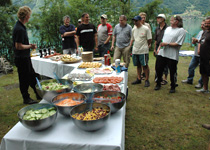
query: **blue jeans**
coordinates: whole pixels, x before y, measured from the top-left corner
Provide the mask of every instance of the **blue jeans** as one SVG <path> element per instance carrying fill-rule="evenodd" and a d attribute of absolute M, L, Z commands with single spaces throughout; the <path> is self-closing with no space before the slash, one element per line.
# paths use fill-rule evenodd
<path fill-rule="evenodd" d="M 110 43 L 106 43 L 108 44 L 103 44 L 98 46 L 99 55 L 100 57 L 104 57 L 104 54 L 107 54 L 107 50 L 108 51 L 110 47 Z"/>
<path fill-rule="evenodd" d="M 189 65 L 188 71 L 188 75 L 187 79 L 189 82 L 193 82 L 193 79 L 195 74 L 195 70 L 198 65 L 199 65 L 200 61 L 200 57 L 193 55 L 191 61 Z M 198 82 L 202 85 L 203 85 L 202 78 L 201 76 Z"/>

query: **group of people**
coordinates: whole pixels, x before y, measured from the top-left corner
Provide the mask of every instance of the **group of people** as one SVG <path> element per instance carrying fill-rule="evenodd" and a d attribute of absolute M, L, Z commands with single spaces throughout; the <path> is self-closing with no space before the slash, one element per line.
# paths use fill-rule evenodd
<path fill-rule="evenodd" d="M 149 48 L 151 47 L 152 37 L 151 28 L 149 24 L 145 22 L 146 18 L 146 13 L 142 12 L 133 18 L 134 26 L 133 28 L 127 22 L 127 17 L 124 15 L 119 16 L 119 23 L 115 26 L 112 32 L 112 27 L 107 21 L 107 14 L 100 15 L 101 23 L 98 25 L 97 30 L 93 24 L 89 23 L 90 17 L 88 13 L 84 13 L 78 21 L 78 26 L 76 29 L 74 25 L 70 24 L 70 16 L 64 16 L 63 19 L 64 24 L 60 27 L 60 31 L 63 47 L 63 53 L 70 54 L 78 52 L 78 49 L 81 45 L 85 51 L 98 52 L 102 58 L 106 54 L 108 50 L 114 50 L 114 54 L 113 61 L 122 57 L 126 68 L 129 67 L 131 52 L 132 54 L 133 66 L 137 66 L 137 79 L 131 83 L 134 85 L 140 84 L 142 80 L 142 73 L 145 73 L 145 87 L 150 87 L 149 76 L 150 69 L 148 65 L 149 59 Z M 166 23 L 166 18 L 164 14 L 158 14 L 157 19 L 158 27 L 156 27 L 154 41 L 155 39 L 154 50 L 154 55 L 156 59 L 155 69 L 156 73 L 155 77 L 156 85 L 154 90 L 160 90 L 162 85 L 167 84 L 168 68 L 170 73 L 171 88 L 169 92 L 174 94 L 177 83 L 177 66 L 179 58 L 179 51 L 184 41 L 187 32 L 183 28 L 183 22 L 180 16 L 175 15 L 170 18 L 170 27 Z M 17 15 L 19 19 L 16 24 L 13 30 L 13 44 L 15 56 L 15 61 L 18 71 L 20 86 L 20 90 L 25 104 L 32 104 L 38 102 L 30 98 L 28 91 L 29 86 L 31 86 L 39 100 L 40 98 L 35 89 L 36 81 L 35 77 L 37 76 L 32 66 L 30 56 L 30 49 L 35 49 L 37 45 L 29 44 L 29 42 L 25 25 L 29 20 L 31 14 L 31 10 L 27 5 L 19 8 Z M 209 36 L 210 26 L 210 19 L 209 17 L 204 21 L 202 23 L 202 30 L 196 38 L 193 38 L 193 44 L 198 43 L 195 52 L 198 51 L 198 55 L 195 54 L 190 64 L 188 80 L 182 82 L 192 84 L 192 79 L 194 75 L 194 68 L 200 63 L 200 70 L 203 83 L 198 82 L 205 87 L 199 92 L 208 92 L 208 77 L 210 74 L 210 53 L 208 50 L 210 47 L 209 41 L 210 35 Z"/>

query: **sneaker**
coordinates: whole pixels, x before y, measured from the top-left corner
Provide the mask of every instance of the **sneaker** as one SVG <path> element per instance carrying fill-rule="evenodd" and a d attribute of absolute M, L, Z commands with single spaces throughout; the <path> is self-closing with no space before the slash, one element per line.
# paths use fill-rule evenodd
<path fill-rule="evenodd" d="M 161 85 L 166 85 L 168 82 L 165 80 L 164 79 L 161 83 Z"/>
<path fill-rule="evenodd" d="M 161 87 L 162 86 L 157 84 L 154 89 L 155 90 L 160 90 Z"/>
<path fill-rule="evenodd" d="M 192 81 L 184 80 L 180 81 L 183 83 L 192 84 Z"/>
<path fill-rule="evenodd" d="M 210 130 L 210 124 L 203 124 L 202 127 L 206 129 Z"/>
<path fill-rule="evenodd" d="M 141 79 L 140 81 L 137 77 L 136 81 L 132 82 L 133 85 L 137 84 L 141 84 Z"/>
<path fill-rule="evenodd" d="M 150 85 L 150 84 L 149 80 L 146 80 L 145 83 L 144 87 L 149 87 Z"/>
<path fill-rule="evenodd" d="M 195 84 L 195 88 L 202 88 L 203 87 L 199 82 L 196 86 Z"/>
<path fill-rule="evenodd" d="M 205 93 L 209 93 L 209 90 L 208 89 L 206 90 L 202 88 L 203 89 L 196 90 L 196 92 Z"/>
<path fill-rule="evenodd" d="M 168 92 L 171 93 L 175 93 L 175 87 L 171 87 L 170 91 Z"/>

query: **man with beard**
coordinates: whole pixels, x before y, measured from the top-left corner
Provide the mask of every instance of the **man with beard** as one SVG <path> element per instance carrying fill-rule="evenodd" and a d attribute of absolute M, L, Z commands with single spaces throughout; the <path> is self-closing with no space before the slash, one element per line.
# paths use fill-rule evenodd
<path fill-rule="evenodd" d="M 161 88 L 161 84 L 163 72 L 166 65 L 167 65 L 170 71 L 171 88 L 169 92 L 170 93 L 175 93 L 176 82 L 177 76 L 177 66 L 179 58 L 179 51 L 184 41 L 186 35 L 186 31 L 183 28 L 183 22 L 181 17 L 176 15 L 175 15 L 171 17 L 170 22 L 171 26 L 166 28 L 162 41 L 164 42 L 161 42 L 157 51 L 158 56 L 156 62 L 157 83 L 154 90 L 158 90 Z"/>

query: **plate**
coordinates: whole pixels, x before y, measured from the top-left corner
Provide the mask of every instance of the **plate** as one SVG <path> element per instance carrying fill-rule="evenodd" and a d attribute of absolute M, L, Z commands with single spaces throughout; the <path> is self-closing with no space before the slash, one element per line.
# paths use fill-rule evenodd
<path fill-rule="evenodd" d="M 93 80 L 94 83 L 111 84 L 118 84 L 123 83 L 124 78 L 119 76 L 101 76 L 103 77 L 99 76 L 101 77 L 95 77 Z"/>
<path fill-rule="evenodd" d="M 97 57 L 92 59 L 94 60 L 92 61 L 100 61 L 104 59 L 104 57 Z"/>
<path fill-rule="evenodd" d="M 66 61 L 62 60 L 62 62 L 67 63 L 75 63 L 81 61 L 83 59 L 76 59 L 78 60 L 70 61 L 64 60 Z"/>
<path fill-rule="evenodd" d="M 108 68 L 88 68 L 86 69 L 86 73 L 95 74 L 100 74 L 98 75 L 103 74 L 112 74 L 113 70 L 114 69 L 110 68 L 106 67 Z"/>
<path fill-rule="evenodd" d="M 92 76 L 86 73 L 69 73 L 68 78 L 69 79 L 73 81 L 88 81 L 92 80 Z"/>
<path fill-rule="evenodd" d="M 78 67 L 78 69 L 82 69 L 91 68 L 100 68 L 102 65 L 102 63 L 96 62 L 82 62 Z"/>

